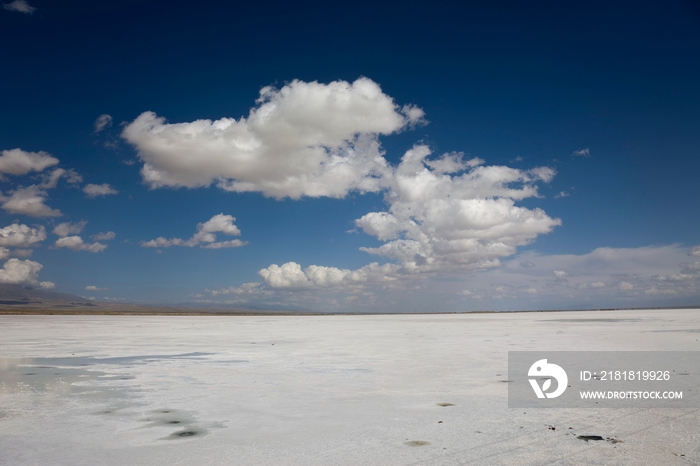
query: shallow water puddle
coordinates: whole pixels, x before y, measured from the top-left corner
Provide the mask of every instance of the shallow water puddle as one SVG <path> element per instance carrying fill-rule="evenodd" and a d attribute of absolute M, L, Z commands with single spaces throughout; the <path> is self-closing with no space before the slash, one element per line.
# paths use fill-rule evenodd
<path fill-rule="evenodd" d="M 33 358 L 0 358 L 0 403 L 6 410 L 0 411 L 0 419 L 31 416 L 65 410 L 67 406 L 77 406 L 82 415 L 97 416 L 108 422 L 131 425 L 126 430 L 139 430 L 147 428 L 150 433 L 146 436 L 152 441 L 193 438 L 206 436 L 211 428 L 224 428 L 221 422 L 200 423 L 193 412 L 169 408 L 144 411 L 148 403 L 143 395 L 153 391 L 140 386 L 137 377 L 123 371 L 138 365 L 154 364 L 159 360 L 181 359 L 203 361 L 213 353 L 187 353 L 173 355 L 151 355 L 107 358 L 85 357 Z M 248 362 L 235 360 L 225 362 Z"/>
<path fill-rule="evenodd" d="M 46 358 L 39 364 L 34 359 L 18 359 L 0 358 L 0 394 L 37 393 L 49 392 L 63 395 L 82 394 L 94 394 L 98 388 L 89 383 L 99 380 L 114 380 L 123 378 L 125 376 L 113 376 L 101 371 L 86 369 L 77 364 L 73 367 L 62 365 L 54 365 Z M 117 395 L 113 388 L 112 394 Z"/>

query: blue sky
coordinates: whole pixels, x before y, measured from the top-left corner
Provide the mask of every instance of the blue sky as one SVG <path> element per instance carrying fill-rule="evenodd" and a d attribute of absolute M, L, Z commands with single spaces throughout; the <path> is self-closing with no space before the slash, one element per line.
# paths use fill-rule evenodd
<path fill-rule="evenodd" d="M 16 0 L 0 9 L 0 90 L 0 232 L 1 282 L 53 288 L 104 301 L 346 311 L 445 311 L 690 305 L 700 303 L 700 189 L 700 10 L 695 2 L 588 2 L 584 4 L 501 2 L 478 4 L 371 2 L 332 7 L 326 2 L 266 3 L 125 1 L 111 2 Z"/>

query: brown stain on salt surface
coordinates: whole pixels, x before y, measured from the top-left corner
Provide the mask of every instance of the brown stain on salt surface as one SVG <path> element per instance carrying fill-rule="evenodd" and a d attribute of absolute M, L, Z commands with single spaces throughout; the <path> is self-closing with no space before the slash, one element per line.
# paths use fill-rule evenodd
<path fill-rule="evenodd" d="M 404 445 L 412 447 L 417 447 L 430 445 L 430 442 L 422 440 L 410 440 L 412 441 L 408 441 L 404 442 Z"/>

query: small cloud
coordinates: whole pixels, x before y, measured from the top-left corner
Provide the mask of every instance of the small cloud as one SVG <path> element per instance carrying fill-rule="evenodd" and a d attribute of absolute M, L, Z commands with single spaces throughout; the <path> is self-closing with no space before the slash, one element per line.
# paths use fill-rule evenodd
<path fill-rule="evenodd" d="M 565 278 L 568 274 L 564 271 L 559 270 L 555 270 L 553 273 L 556 278 L 561 279 Z"/>
<path fill-rule="evenodd" d="M 107 246 L 97 242 L 91 244 L 85 243 L 81 237 L 76 235 L 77 236 L 68 236 L 59 238 L 55 243 L 55 246 L 58 248 L 64 247 L 70 249 L 74 251 L 86 251 L 94 253 L 98 253 L 103 251 Z"/>
<path fill-rule="evenodd" d="M 529 261 L 525 261 L 520 263 L 520 267 L 525 268 L 531 268 L 536 266 L 533 262 Z"/>
<path fill-rule="evenodd" d="M 25 151 L 19 148 L 1 151 L 0 162 L 0 173 L 4 174 L 19 175 L 23 175 L 33 171 L 41 172 L 48 167 L 58 164 L 59 160 L 54 157 L 50 154 L 44 151 L 34 152 Z"/>
<path fill-rule="evenodd" d="M 51 208 L 44 204 L 48 193 L 40 187 L 35 185 L 17 189 L 9 192 L 9 196 L 0 195 L 1 208 L 12 214 L 21 214 L 34 217 L 55 217 L 62 216 L 60 210 Z"/>
<path fill-rule="evenodd" d="M 691 256 L 700 256 L 700 245 L 695 245 L 697 246 L 693 246 L 688 252 L 688 255 Z"/>
<path fill-rule="evenodd" d="M 100 132 L 105 129 L 112 126 L 113 120 L 111 116 L 107 114 L 102 114 L 95 120 L 94 125 L 94 132 L 96 133 Z"/>
<path fill-rule="evenodd" d="M 556 196 L 555 194 L 555 198 L 559 198 L 568 197 L 571 195 L 568 192 L 564 191 L 560 191 Z"/>
<path fill-rule="evenodd" d="M 43 180 L 39 187 L 46 189 L 52 189 L 56 188 L 59 180 L 64 174 L 65 170 L 60 168 L 56 168 L 50 173 L 42 175 Z"/>
<path fill-rule="evenodd" d="M 87 221 L 81 221 L 75 223 L 65 222 L 58 225 L 53 229 L 53 233 L 62 238 L 72 235 L 79 234 L 83 229 L 87 223 Z"/>
<path fill-rule="evenodd" d="M 533 288 L 529 288 L 525 290 L 526 293 L 531 294 L 535 294 L 537 293 L 537 289 Z"/>
<path fill-rule="evenodd" d="M 653 296 L 654 295 L 673 295 L 678 293 L 674 290 L 670 289 L 657 289 L 656 287 L 652 287 L 650 288 L 645 290 L 645 294 Z"/>
<path fill-rule="evenodd" d="M 226 295 L 251 295 L 264 294 L 265 292 L 262 283 L 250 282 L 249 283 L 245 283 L 238 287 L 232 286 L 223 289 L 215 290 L 206 289 L 205 291 L 213 296 Z"/>
<path fill-rule="evenodd" d="M 48 281 L 43 281 L 39 283 L 40 287 L 50 289 L 55 288 L 55 283 Z"/>
<path fill-rule="evenodd" d="M 585 148 L 585 149 L 576 150 L 570 155 L 573 157 L 580 157 L 589 158 L 591 157 L 590 153 L 589 148 Z"/>
<path fill-rule="evenodd" d="M 106 288 L 101 288 L 94 285 L 89 285 L 85 287 L 85 290 L 94 291 L 102 290 L 106 290 Z"/>
<path fill-rule="evenodd" d="M 59 180 L 64 177 L 67 179 L 68 183 L 76 187 L 76 185 L 82 182 L 82 176 L 72 169 L 67 169 L 58 168 L 48 173 L 42 174 L 42 183 L 38 186 L 43 189 L 52 189 L 56 188 Z"/>
<path fill-rule="evenodd" d="M 590 284 L 591 287 L 596 288 L 600 288 L 605 287 L 605 283 L 601 282 L 594 282 Z"/>
<path fill-rule="evenodd" d="M 89 184 L 84 187 L 83 190 L 89 198 L 94 198 L 100 196 L 113 195 L 118 194 L 118 191 L 110 186 L 109 184 L 105 183 L 100 185 L 94 184 Z"/>
<path fill-rule="evenodd" d="M 465 289 L 460 292 L 460 294 L 464 296 L 468 296 L 472 295 L 472 292 L 468 290 Z"/>
<path fill-rule="evenodd" d="M 98 241 L 105 241 L 114 239 L 116 237 L 116 233 L 112 231 L 107 231 L 109 232 L 101 232 L 92 236 L 92 238 Z"/>
<path fill-rule="evenodd" d="M 119 149 L 119 141 L 115 139 L 111 139 L 104 142 L 103 145 L 106 149 L 115 150 Z"/>
<path fill-rule="evenodd" d="M 72 169 L 67 169 L 64 175 L 67 179 L 67 183 L 74 185 L 81 183 L 82 183 L 83 179 L 82 176 Z"/>
<path fill-rule="evenodd" d="M 18 12 L 26 14 L 34 14 L 32 13 L 38 9 L 33 7 L 25 0 L 15 0 L 8 4 L 3 4 L 3 8 L 10 11 Z"/>
<path fill-rule="evenodd" d="M 190 239 L 186 240 L 179 238 L 168 239 L 164 237 L 159 237 L 149 241 L 143 241 L 139 244 L 143 247 L 162 248 L 167 248 L 173 246 L 198 247 L 210 249 L 233 248 L 247 245 L 248 241 L 242 241 L 237 239 L 217 242 L 216 233 L 222 233 L 228 235 L 239 236 L 241 233 L 239 228 L 233 223 L 236 219 L 232 216 L 221 213 L 212 217 L 211 219 L 203 223 L 197 224 L 197 231 Z"/>
<path fill-rule="evenodd" d="M 622 282 L 618 285 L 618 289 L 622 291 L 629 291 L 633 289 L 634 289 L 634 285 L 628 282 Z"/>

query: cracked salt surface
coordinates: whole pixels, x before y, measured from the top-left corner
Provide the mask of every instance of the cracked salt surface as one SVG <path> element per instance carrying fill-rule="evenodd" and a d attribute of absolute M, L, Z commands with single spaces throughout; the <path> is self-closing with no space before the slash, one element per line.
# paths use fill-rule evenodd
<path fill-rule="evenodd" d="M 684 330 L 700 328 L 700 313 L 696 310 L 625 311 L 509 314 L 360 316 L 203 316 L 0 316 L 0 465 L 246 464 L 541 464 L 549 461 L 558 464 L 700 464 L 700 410 L 692 409 L 515 410 L 507 408 L 507 350 L 700 350 L 697 334 Z M 580 441 L 585 436 L 610 439 L 606 441 Z"/>

